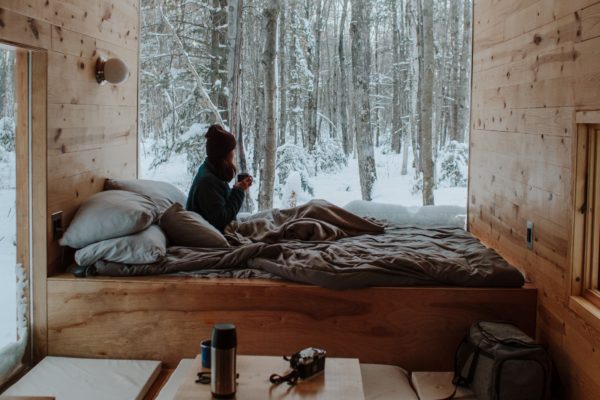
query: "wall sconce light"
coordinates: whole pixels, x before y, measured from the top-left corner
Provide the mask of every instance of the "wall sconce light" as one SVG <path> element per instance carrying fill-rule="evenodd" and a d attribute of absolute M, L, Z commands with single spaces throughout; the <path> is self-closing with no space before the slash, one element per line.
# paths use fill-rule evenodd
<path fill-rule="evenodd" d="M 117 58 L 113 58 L 106 60 L 99 56 L 96 63 L 96 79 L 99 84 L 102 84 L 104 82 L 108 82 L 112 84 L 120 84 L 126 81 L 129 75 L 127 66 L 122 60 Z"/>

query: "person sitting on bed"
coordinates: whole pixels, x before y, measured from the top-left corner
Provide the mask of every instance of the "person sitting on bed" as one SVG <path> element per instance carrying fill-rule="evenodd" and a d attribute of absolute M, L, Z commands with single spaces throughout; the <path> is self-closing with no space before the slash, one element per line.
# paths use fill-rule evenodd
<path fill-rule="evenodd" d="M 249 175 L 230 188 L 228 183 L 236 176 L 236 167 L 234 163 L 236 140 L 234 136 L 219 125 L 211 125 L 206 134 L 206 148 L 207 158 L 200 166 L 189 191 L 186 208 L 199 214 L 220 231 L 223 232 L 226 226 L 235 219 L 244 201 L 245 193 L 252 184 L 253 178 Z"/>

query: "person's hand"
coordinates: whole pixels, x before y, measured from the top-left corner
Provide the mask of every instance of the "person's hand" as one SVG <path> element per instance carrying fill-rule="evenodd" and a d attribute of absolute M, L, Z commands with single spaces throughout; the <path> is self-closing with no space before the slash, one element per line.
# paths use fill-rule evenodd
<path fill-rule="evenodd" d="M 234 186 L 235 187 L 244 191 L 246 191 L 249 189 L 253 182 L 253 180 L 252 176 L 249 176 L 236 183 Z"/>

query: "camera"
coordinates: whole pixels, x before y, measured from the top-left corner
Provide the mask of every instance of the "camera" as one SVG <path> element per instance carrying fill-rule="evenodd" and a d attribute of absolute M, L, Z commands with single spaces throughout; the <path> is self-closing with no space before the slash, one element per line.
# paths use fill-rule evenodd
<path fill-rule="evenodd" d="M 298 378 L 305 380 L 324 371 L 325 366 L 326 352 L 325 350 L 314 348 L 307 348 L 292 355 L 289 359 L 291 368 L 297 371 Z"/>

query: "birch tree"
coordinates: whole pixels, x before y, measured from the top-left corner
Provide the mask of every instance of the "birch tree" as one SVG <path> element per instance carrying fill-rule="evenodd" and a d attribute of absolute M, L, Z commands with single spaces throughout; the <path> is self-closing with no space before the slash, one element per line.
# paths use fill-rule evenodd
<path fill-rule="evenodd" d="M 432 127 L 433 105 L 434 66 L 433 51 L 433 0 L 420 0 L 421 6 L 422 57 L 420 57 L 421 69 L 423 72 L 420 95 L 421 101 L 421 130 L 420 134 L 421 138 L 420 155 L 421 167 L 423 182 L 422 187 L 423 205 L 434 205 L 434 169 L 432 149 L 433 145 Z"/>
<path fill-rule="evenodd" d="M 278 62 L 279 72 L 278 76 L 279 82 L 279 107 L 278 140 L 277 145 L 281 146 L 286 143 L 287 121 L 287 87 L 286 64 L 287 60 L 286 53 L 286 32 L 287 28 L 286 13 L 286 0 L 281 0 L 281 11 L 279 15 L 280 21 L 278 25 L 279 34 L 278 45 Z"/>
<path fill-rule="evenodd" d="M 463 27 L 460 53 L 459 70 L 457 86 L 457 132 L 458 134 L 456 139 L 460 142 L 468 142 L 466 135 L 468 131 L 469 121 L 470 95 L 471 88 L 470 75 L 471 56 L 472 36 L 472 0 L 464 0 L 463 9 L 463 16 L 462 21 Z"/>
<path fill-rule="evenodd" d="M 320 72 L 321 29 L 322 21 L 320 17 L 322 10 L 322 0 L 316 0 L 315 6 L 316 16 L 314 16 L 314 35 L 315 39 L 314 46 L 308 46 L 309 52 L 310 67 L 313 75 L 312 84 L 312 89 L 309 94 L 307 109 L 309 120 L 307 132 L 306 143 L 307 150 L 311 152 L 315 150 L 318 135 L 317 128 L 317 117 L 319 92 Z M 310 5 L 311 1 L 307 1 L 307 20 L 310 15 L 311 9 Z"/>
<path fill-rule="evenodd" d="M 391 0 L 392 26 L 392 32 L 393 62 L 392 66 L 393 70 L 393 86 L 392 109 L 392 140 L 391 145 L 392 149 L 395 153 L 399 154 L 401 150 L 402 131 L 401 130 L 400 87 L 400 36 L 398 22 L 398 7 L 397 0 Z"/>
<path fill-rule="evenodd" d="M 210 10 L 212 26 L 211 43 L 211 94 L 212 100 L 219 110 L 223 120 L 228 121 L 228 101 L 226 91 L 227 75 L 228 71 L 227 66 L 227 36 L 228 28 L 227 22 L 228 18 L 227 5 L 227 0 L 212 0 L 212 6 Z"/>
<path fill-rule="evenodd" d="M 352 136 L 348 127 L 348 109 L 347 98 L 348 94 L 347 85 L 347 79 L 346 64 L 344 46 L 344 31 L 346 24 L 348 0 L 344 0 L 343 3 L 339 26 L 338 41 L 339 77 L 339 88 L 337 97 L 339 100 L 340 125 L 343 149 L 346 156 L 350 154 L 352 150 Z"/>
<path fill-rule="evenodd" d="M 275 177 L 277 124 L 276 123 L 276 65 L 277 43 L 277 23 L 280 6 L 279 0 L 269 0 L 264 10 L 263 14 L 265 21 L 265 42 L 263 55 L 264 73 L 265 120 L 265 151 L 264 162 L 261 170 L 261 174 L 259 198 L 259 210 L 272 208 L 273 202 L 273 194 Z"/>
<path fill-rule="evenodd" d="M 352 64 L 354 87 L 354 95 L 356 99 L 356 111 L 355 115 L 357 152 L 359 165 L 359 171 L 362 199 L 371 201 L 373 186 L 377 178 L 375 164 L 373 144 L 373 136 L 370 125 L 369 79 L 370 73 L 370 52 L 366 50 L 370 48 L 369 31 L 369 21 L 365 11 L 369 6 L 368 1 L 358 0 L 352 0 L 352 20 L 350 24 L 350 32 L 352 40 Z"/>

